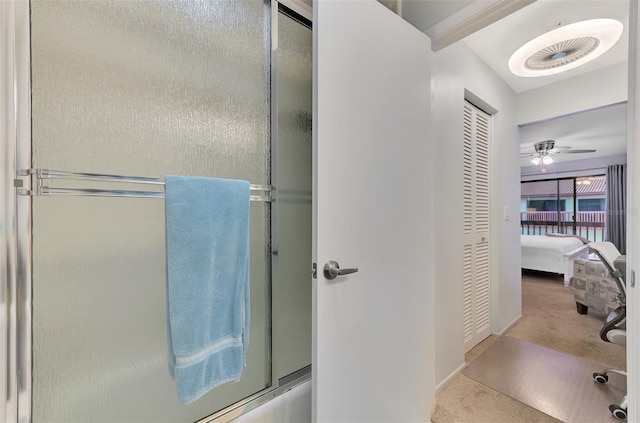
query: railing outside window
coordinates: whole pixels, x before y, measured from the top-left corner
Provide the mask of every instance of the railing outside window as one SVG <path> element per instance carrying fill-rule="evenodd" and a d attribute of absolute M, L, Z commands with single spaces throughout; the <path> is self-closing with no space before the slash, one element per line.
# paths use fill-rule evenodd
<path fill-rule="evenodd" d="M 561 233 L 578 235 L 593 241 L 605 241 L 605 211 L 561 211 L 559 216 L 557 211 L 527 211 L 521 213 L 521 234 L 530 235 L 543 235 L 547 233 Z M 574 213 L 577 221 L 573 222 Z"/>

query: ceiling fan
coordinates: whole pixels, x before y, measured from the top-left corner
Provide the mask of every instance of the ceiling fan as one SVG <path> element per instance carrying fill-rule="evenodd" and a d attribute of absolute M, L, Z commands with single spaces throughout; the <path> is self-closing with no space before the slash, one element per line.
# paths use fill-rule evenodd
<path fill-rule="evenodd" d="M 546 141 L 541 141 L 534 144 L 535 153 L 525 153 L 521 154 L 521 157 L 533 157 L 531 161 L 534 165 L 540 165 L 542 173 L 546 171 L 546 166 L 554 162 L 552 156 L 556 154 L 566 154 L 589 153 L 595 152 L 595 149 L 588 149 L 574 150 L 567 146 L 555 146 L 555 140 L 544 140 Z"/>

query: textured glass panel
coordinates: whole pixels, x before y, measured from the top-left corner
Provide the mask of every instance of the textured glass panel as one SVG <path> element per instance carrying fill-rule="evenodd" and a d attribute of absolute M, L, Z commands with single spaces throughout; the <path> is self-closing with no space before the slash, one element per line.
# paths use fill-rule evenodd
<path fill-rule="evenodd" d="M 245 179 L 257 184 L 267 184 L 269 119 L 268 71 L 269 10 L 262 0 L 174 1 L 32 1 L 32 60 L 33 166 L 60 170 L 150 176 L 176 174 Z M 241 382 L 223 385 L 187 407 L 178 402 L 175 385 L 168 373 L 165 325 L 164 200 L 148 199 L 71 197 L 39 197 L 33 203 L 33 422 L 74 422 L 195 421 L 270 385 L 266 297 L 268 205 L 251 203 L 251 342 Z M 71 186 L 61 180 L 56 186 Z"/>
<path fill-rule="evenodd" d="M 280 13 L 278 25 L 277 96 L 278 106 L 277 181 L 278 185 L 277 224 L 278 256 L 274 263 L 273 297 L 274 301 L 274 365 L 278 379 L 311 363 L 311 282 L 310 277 L 311 255 L 311 215 L 312 135 L 311 131 L 312 113 L 312 30 Z"/>

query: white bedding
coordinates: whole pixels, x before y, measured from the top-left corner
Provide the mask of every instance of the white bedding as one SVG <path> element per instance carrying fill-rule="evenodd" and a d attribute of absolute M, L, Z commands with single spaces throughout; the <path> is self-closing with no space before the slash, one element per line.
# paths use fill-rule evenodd
<path fill-rule="evenodd" d="M 526 269 L 535 270 L 563 274 L 565 285 L 569 285 L 569 281 L 572 276 L 573 262 L 576 258 L 585 257 L 588 255 L 588 247 L 579 239 L 575 237 L 557 237 L 542 235 L 521 235 L 521 257 L 522 261 L 521 268 Z"/>
<path fill-rule="evenodd" d="M 541 235 L 521 235 L 521 244 L 524 253 L 525 248 L 529 252 L 547 254 L 545 253 L 555 254 L 560 257 L 561 257 L 568 252 L 584 245 L 584 243 L 579 239 L 575 237 L 560 237 Z"/>

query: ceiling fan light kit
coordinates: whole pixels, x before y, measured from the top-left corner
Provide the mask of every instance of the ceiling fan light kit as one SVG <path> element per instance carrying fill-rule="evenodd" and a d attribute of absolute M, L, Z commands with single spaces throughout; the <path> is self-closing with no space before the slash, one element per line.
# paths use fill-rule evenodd
<path fill-rule="evenodd" d="M 524 77 L 537 77 L 551 75 L 575 68 L 596 58 L 611 48 L 619 39 L 623 31 L 623 23 L 613 19 L 592 19 L 563 26 L 543 34 L 527 42 L 512 55 L 508 62 L 509 70 L 516 75 Z"/>
<path fill-rule="evenodd" d="M 534 153 L 530 154 L 524 153 L 523 156 L 533 156 L 531 163 L 537 166 L 540 165 L 541 172 L 546 172 L 546 166 L 547 166 L 555 162 L 551 155 L 560 154 L 592 153 L 597 151 L 593 149 L 579 149 L 574 150 L 567 146 L 555 146 L 555 140 L 546 140 L 544 141 L 536 142 L 534 145 Z"/>
<path fill-rule="evenodd" d="M 535 165 L 540 165 L 540 168 L 541 172 L 546 172 L 546 166 L 552 164 L 554 161 L 552 157 L 546 153 L 542 153 L 534 158 L 530 161 Z"/>
<path fill-rule="evenodd" d="M 535 165 L 539 165 L 541 161 L 544 165 L 549 165 L 553 163 L 553 158 L 547 155 L 545 155 L 541 157 L 537 156 L 539 157 L 535 157 L 530 161 Z"/>

